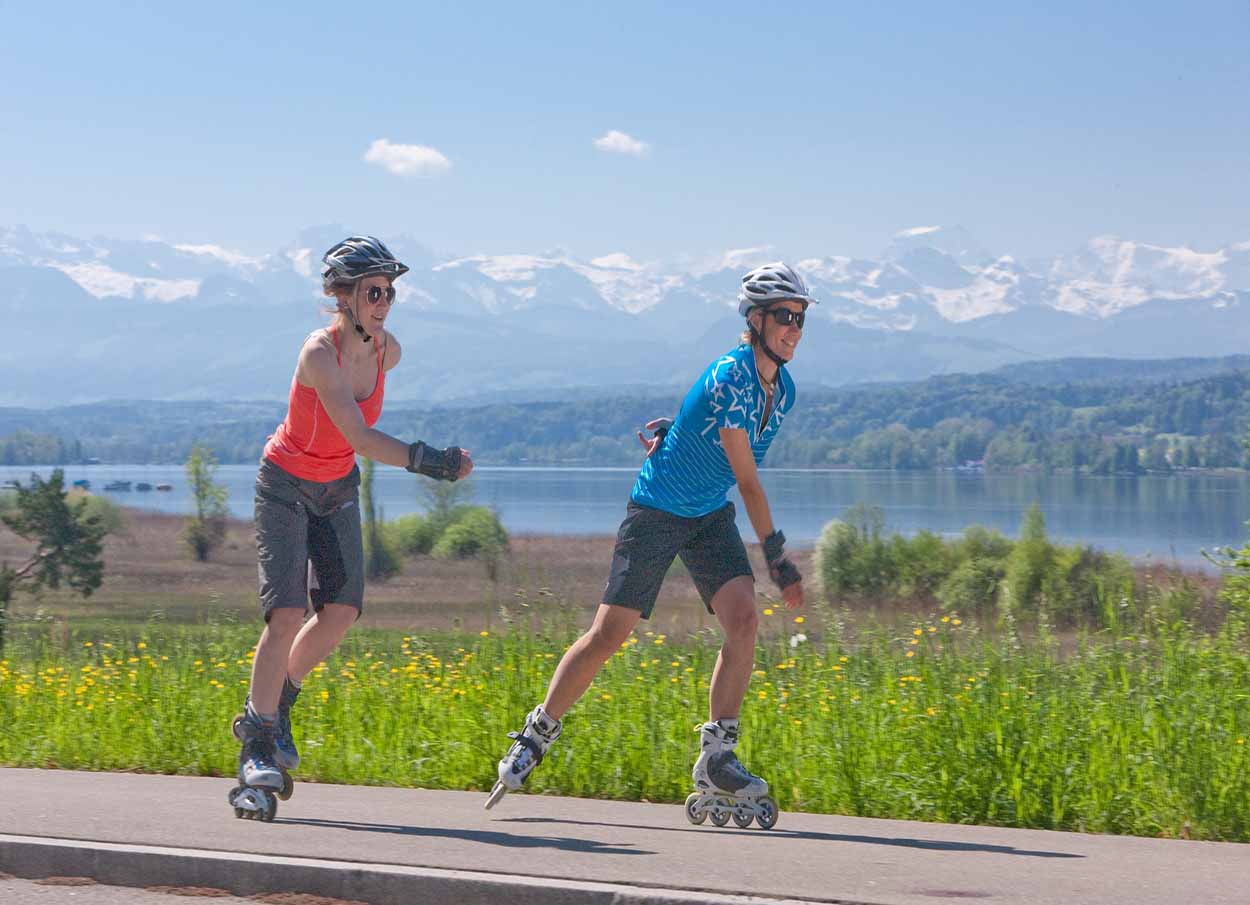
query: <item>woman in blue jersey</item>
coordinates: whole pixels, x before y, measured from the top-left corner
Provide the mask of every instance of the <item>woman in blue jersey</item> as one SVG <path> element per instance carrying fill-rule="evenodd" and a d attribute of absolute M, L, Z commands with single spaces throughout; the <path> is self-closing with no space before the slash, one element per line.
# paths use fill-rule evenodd
<path fill-rule="evenodd" d="M 609 579 L 592 627 L 568 649 L 557 668 L 544 701 L 531 712 L 499 766 L 499 778 L 486 805 L 492 807 L 506 791 L 517 790 L 561 732 L 561 718 L 589 686 L 604 662 L 624 644 L 640 618 L 649 618 L 663 580 L 675 557 L 680 556 L 708 609 L 722 625 L 724 640 L 711 680 L 708 722 L 701 727 L 701 753 L 693 771 L 696 791 L 687 802 L 687 817 L 699 824 L 709 815 L 721 826 L 732 816 L 743 827 L 753 820 L 770 827 L 778 816 L 765 781 L 747 771 L 734 754 L 741 706 L 751 677 L 758 623 L 753 573 L 726 493 L 736 483 L 757 537 L 761 540 L 770 574 L 790 609 L 803 605 L 801 576 L 784 551 L 785 536 L 776 528 L 756 470 L 795 400 L 795 386 L 785 368 L 800 341 L 807 306 L 814 301 L 801 275 L 780 262 L 753 269 L 742 278 L 739 310 L 749 324 L 740 344 L 710 364 L 689 391 L 675 420 L 649 423 L 656 436 L 643 442 L 648 451 L 618 533 Z"/>

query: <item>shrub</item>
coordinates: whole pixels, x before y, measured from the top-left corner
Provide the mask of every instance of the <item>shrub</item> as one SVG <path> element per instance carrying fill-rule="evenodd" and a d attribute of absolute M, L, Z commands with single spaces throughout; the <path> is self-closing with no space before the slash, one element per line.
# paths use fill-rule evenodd
<path fill-rule="evenodd" d="M 922 530 L 909 539 L 897 534 L 892 537 L 890 545 L 890 558 L 894 580 L 892 590 L 902 596 L 913 597 L 918 596 L 932 598 L 955 566 L 954 551 L 939 535 L 926 530 Z"/>
<path fill-rule="evenodd" d="M 1052 550 L 1049 567 L 1042 578 L 1039 598 L 1042 610 L 1053 624 L 1059 627 L 1105 624 L 1107 620 L 1106 605 L 1121 589 L 1132 588 L 1134 577 L 1131 565 L 1123 557 L 1096 550 L 1088 546 L 1057 547 Z"/>
<path fill-rule="evenodd" d="M 1013 613 L 1022 616 L 1036 616 L 1040 608 L 1044 579 L 1052 564 L 1055 552 L 1046 535 L 1044 518 L 1038 505 L 1034 503 L 1025 514 L 1022 524 L 1020 538 L 1014 545 L 1008 560 L 1005 580 Z"/>
<path fill-rule="evenodd" d="M 457 519 L 444 530 L 431 551 L 433 556 L 440 558 L 462 558 L 480 554 L 495 555 L 508 547 L 508 536 L 494 512 L 487 507 L 473 506 L 465 508 Z"/>
<path fill-rule="evenodd" d="M 945 609 L 975 615 L 984 619 L 993 615 L 997 602 L 998 591 L 1005 573 L 1005 565 L 1002 559 L 981 557 L 965 560 L 948 575 L 938 590 L 936 595 Z"/>
<path fill-rule="evenodd" d="M 71 504 L 78 505 L 78 501 L 82 500 L 78 518 L 95 518 L 106 534 L 120 534 L 126 532 L 128 525 L 124 510 L 117 504 L 105 497 L 78 490 L 70 490 L 68 498 Z"/>
<path fill-rule="evenodd" d="M 429 554 L 437 542 L 444 526 L 440 526 L 434 518 L 415 514 L 410 514 L 386 523 L 383 527 L 383 533 L 387 542 L 402 555 Z"/>

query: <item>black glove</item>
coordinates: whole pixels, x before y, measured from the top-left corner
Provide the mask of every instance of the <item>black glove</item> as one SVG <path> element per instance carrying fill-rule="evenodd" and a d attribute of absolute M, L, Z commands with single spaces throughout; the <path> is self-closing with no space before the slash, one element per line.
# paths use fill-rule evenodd
<path fill-rule="evenodd" d="M 406 467 L 409 472 L 422 474 L 436 479 L 454 482 L 458 479 L 462 456 L 462 450 L 457 447 L 449 447 L 440 451 L 432 448 L 420 441 L 409 445 L 409 462 Z"/>
<path fill-rule="evenodd" d="M 801 574 L 785 553 L 784 547 L 785 541 L 785 536 L 779 529 L 763 539 L 763 547 L 770 577 L 781 591 L 801 581 Z"/>

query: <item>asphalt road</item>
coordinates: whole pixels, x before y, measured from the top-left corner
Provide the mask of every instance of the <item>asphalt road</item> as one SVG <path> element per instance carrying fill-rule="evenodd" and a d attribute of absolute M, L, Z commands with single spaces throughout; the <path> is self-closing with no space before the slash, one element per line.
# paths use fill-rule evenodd
<path fill-rule="evenodd" d="M 733 897 L 895 905 L 967 900 L 991 903 L 1162 905 L 1250 903 L 1250 845 L 1103 836 L 785 813 L 773 830 L 689 825 L 680 806 L 510 794 L 492 812 L 483 811 L 484 793 L 299 784 L 272 824 L 236 819 L 226 801 L 230 779 L 6 769 L 0 773 L 0 871 L 27 877 L 84 872 L 106 882 L 213 886 L 244 894 L 279 891 L 292 882 L 304 891 L 378 904 L 452 894 L 460 901 L 625 902 L 728 901 Z"/>

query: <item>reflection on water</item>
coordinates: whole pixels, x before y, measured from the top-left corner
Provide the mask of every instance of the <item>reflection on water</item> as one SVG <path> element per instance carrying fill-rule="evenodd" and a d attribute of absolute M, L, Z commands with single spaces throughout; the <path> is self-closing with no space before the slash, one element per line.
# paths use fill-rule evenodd
<path fill-rule="evenodd" d="M 883 508 L 889 529 L 909 533 L 921 528 L 952 535 L 977 522 L 1014 536 L 1024 510 L 1035 501 L 1041 506 L 1051 536 L 1061 541 L 1086 543 L 1139 556 L 1200 565 L 1202 549 L 1245 543 L 1250 512 L 1250 475 L 1191 475 L 1108 478 L 1065 475 L 972 475 L 948 473 L 782 470 L 761 472 L 776 521 L 792 541 L 812 543 L 826 522 L 860 501 Z M 475 500 L 497 508 L 507 529 L 516 533 L 615 534 L 636 473 L 634 469 L 572 469 L 478 468 L 472 479 Z M 125 505 L 183 514 L 192 507 L 181 466 L 95 466 L 65 468 L 67 482 L 87 478 L 98 493 L 112 480 L 173 484 L 173 492 L 110 492 L 105 495 Z M 387 519 L 425 508 L 419 480 L 399 469 L 380 468 L 375 476 L 375 496 Z M 234 465 L 220 467 L 217 480 L 228 488 L 231 514 L 251 518 L 255 466 Z M 31 468 L 0 467 L 0 484 L 9 479 L 26 480 Z M 734 494 L 740 526 L 746 538 L 754 538 L 740 499 Z M 51 468 L 32 469 L 46 476 Z"/>

